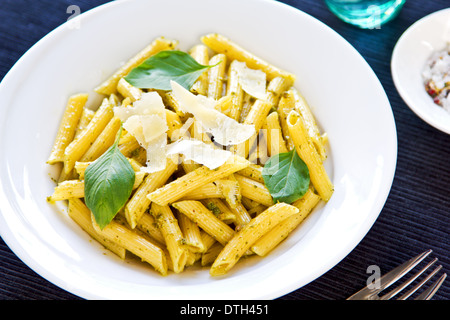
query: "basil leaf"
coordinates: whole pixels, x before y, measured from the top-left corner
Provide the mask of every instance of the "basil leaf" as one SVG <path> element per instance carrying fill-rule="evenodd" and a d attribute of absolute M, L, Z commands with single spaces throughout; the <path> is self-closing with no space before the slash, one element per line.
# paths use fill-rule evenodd
<path fill-rule="evenodd" d="M 298 155 L 294 148 L 292 151 L 275 155 L 268 160 L 263 168 L 262 173 L 265 184 L 273 198 L 274 202 L 281 201 L 279 202 L 291 203 L 301 198 L 308 190 L 310 182 L 310 177 L 308 168 L 302 159 Z"/>
<path fill-rule="evenodd" d="M 172 90 L 171 89 L 170 81 L 173 80 L 188 90 L 189 90 L 198 78 L 204 71 L 212 66 L 205 66 L 200 64 L 192 57 L 187 53 L 181 51 L 171 50 L 169 51 L 162 51 L 144 61 L 141 65 L 131 70 L 129 74 L 124 78 L 127 82 L 136 87 L 143 89 Z"/>
<path fill-rule="evenodd" d="M 87 206 L 92 212 L 98 225 L 102 229 L 111 222 L 111 221 L 126 202 L 130 195 L 135 181 L 135 173 L 130 163 L 120 151 L 118 147 L 118 143 L 122 129 L 121 127 L 115 142 L 105 153 L 86 168 L 84 181 L 85 185 L 85 202 Z"/>

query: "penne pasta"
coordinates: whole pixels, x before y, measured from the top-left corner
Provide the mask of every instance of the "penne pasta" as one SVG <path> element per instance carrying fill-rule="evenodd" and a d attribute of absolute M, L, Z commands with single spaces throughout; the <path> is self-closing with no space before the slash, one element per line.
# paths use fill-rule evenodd
<path fill-rule="evenodd" d="M 136 227 L 148 236 L 153 239 L 158 243 L 162 245 L 165 245 L 165 239 L 160 229 L 157 225 L 157 223 L 154 217 L 149 212 L 145 212 L 141 217 L 138 222 Z"/>
<path fill-rule="evenodd" d="M 256 148 L 254 150 L 250 157 L 249 155 L 249 160 L 253 162 L 254 163 L 264 165 L 269 158 L 270 158 L 268 150 L 267 128 L 266 130 L 263 125 L 262 129 L 259 130 L 259 135 L 258 135 Z"/>
<path fill-rule="evenodd" d="M 94 111 L 85 107 L 83 110 L 82 114 L 76 128 L 75 132 L 75 136 L 74 138 L 78 137 L 78 136 L 87 126 L 92 119 L 95 113 Z"/>
<path fill-rule="evenodd" d="M 267 75 L 267 79 L 270 80 L 278 76 L 284 77 L 289 81 L 293 83 L 295 80 L 295 75 L 280 69 L 251 53 L 222 35 L 216 33 L 212 33 L 201 37 L 201 41 L 215 52 L 225 53 L 230 60 L 238 60 L 246 63 L 249 68 L 263 70 Z"/>
<path fill-rule="evenodd" d="M 151 201 L 161 205 L 166 205 L 176 201 L 197 188 L 214 181 L 227 176 L 248 166 L 248 161 L 238 156 L 232 156 L 227 162 L 220 167 L 214 170 L 211 170 L 203 166 L 175 180 L 152 192 L 148 196 Z"/>
<path fill-rule="evenodd" d="M 308 104 L 306 100 L 300 93 L 297 89 L 293 88 L 289 89 L 289 94 L 292 94 L 294 99 L 294 106 L 296 111 L 301 115 L 305 122 L 306 127 L 309 135 L 314 145 L 322 160 L 326 160 L 326 153 L 325 149 L 326 139 L 321 134 L 315 119 Z"/>
<path fill-rule="evenodd" d="M 252 200 L 245 197 L 242 197 L 241 201 L 244 206 L 245 206 L 247 210 L 249 210 L 260 205 L 260 204 L 255 201 Z"/>
<path fill-rule="evenodd" d="M 210 265 L 215 261 L 217 257 L 223 249 L 223 244 L 222 246 L 219 242 L 215 242 L 204 254 L 202 254 L 201 260 L 201 264 L 202 266 L 206 266 Z"/>
<path fill-rule="evenodd" d="M 68 200 L 68 214 L 70 218 L 74 221 L 88 234 L 94 239 L 101 244 L 106 248 L 117 255 L 122 259 L 125 259 L 126 255 L 126 249 L 122 246 L 114 242 L 99 234 L 94 228 L 92 224 L 91 217 L 91 212 L 80 199 L 76 198 L 72 198 Z"/>
<path fill-rule="evenodd" d="M 240 185 L 241 191 L 242 196 L 252 200 L 260 204 L 262 204 L 268 207 L 272 206 L 274 203 L 271 194 L 267 188 L 264 184 L 254 180 L 250 178 L 245 177 L 235 173 L 235 177 Z"/>
<path fill-rule="evenodd" d="M 178 220 L 181 231 L 183 235 L 183 242 L 185 246 L 190 252 L 195 253 L 203 253 L 206 249 L 202 241 L 201 233 L 199 228 L 197 224 L 196 224 L 185 215 L 181 213 L 178 216 Z"/>
<path fill-rule="evenodd" d="M 177 140 L 178 138 L 179 131 L 183 125 L 182 121 L 177 113 L 174 112 L 166 109 L 166 118 L 168 130 L 167 129 L 167 134 L 170 140 Z"/>
<path fill-rule="evenodd" d="M 144 213 L 149 207 L 151 203 L 150 199 L 146 196 L 150 193 L 164 185 L 177 168 L 177 164 L 176 164 L 170 160 L 167 160 L 167 165 L 165 170 L 160 171 L 153 173 L 148 174 L 131 197 L 127 202 L 124 209 L 126 218 L 131 228 L 135 228 L 138 222 Z"/>
<path fill-rule="evenodd" d="M 64 153 L 64 169 L 66 173 L 70 172 L 73 168 L 76 161 L 79 161 L 92 144 L 101 133 L 113 117 L 114 116 L 112 106 L 109 101 L 106 97 L 99 108 L 95 113 L 94 117 L 89 123 L 86 129 L 82 131 L 80 135 L 67 146 Z"/>
<path fill-rule="evenodd" d="M 97 93 L 102 94 L 109 95 L 116 92 L 117 85 L 121 78 L 125 77 L 133 68 L 138 66 L 147 59 L 161 51 L 174 49 L 178 43 L 177 41 L 166 39 L 162 37 L 156 39 L 151 43 L 130 59 L 110 76 L 108 79 L 98 86 L 95 90 Z"/>
<path fill-rule="evenodd" d="M 204 245 L 206 250 L 209 250 L 217 241 L 211 236 L 206 232 L 202 230 L 201 229 L 201 233 L 202 241 Z"/>
<path fill-rule="evenodd" d="M 305 196 L 291 204 L 299 209 L 298 213 L 282 221 L 257 241 L 254 244 L 250 249 L 259 256 L 265 256 L 279 244 L 290 235 L 289 234 L 299 226 L 319 202 L 321 198 L 313 192 L 310 188 Z"/>
<path fill-rule="evenodd" d="M 135 137 L 133 137 L 128 140 L 123 142 L 124 143 L 119 143 L 119 149 L 124 156 L 129 157 L 133 157 L 139 154 L 139 153 L 142 148 L 139 144 Z"/>
<path fill-rule="evenodd" d="M 223 87 L 225 79 L 225 73 L 227 62 L 227 55 L 219 53 L 211 57 L 210 62 L 209 60 L 209 65 L 212 66 L 208 71 L 208 85 L 207 96 L 217 100 L 223 96 Z"/>
<path fill-rule="evenodd" d="M 59 176 L 57 180 L 57 183 L 60 183 L 64 181 L 77 179 L 76 173 L 74 169 L 73 169 L 67 173 L 65 172 L 64 168 L 64 166 L 60 172 Z"/>
<path fill-rule="evenodd" d="M 184 214 L 195 223 L 199 225 L 199 227 L 207 233 L 213 238 L 220 243 L 224 245 L 234 236 L 235 231 L 229 226 L 217 217 L 200 202 L 191 200 L 186 200 L 184 201 L 176 202 L 171 205 L 179 211 Z"/>
<path fill-rule="evenodd" d="M 239 72 L 237 66 L 240 62 L 234 59 L 230 64 L 228 72 L 227 84 L 227 88 L 226 95 L 231 96 L 232 102 L 231 110 L 226 114 L 231 118 L 237 120 L 239 119 L 241 111 L 242 111 L 243 103 L 244 92 L 240 83 L 239 78 Z"/>
<path fill-rule="evenodd" d="M 142 90 L 138 88 L 133 86 L 129 83 L 123 78 L 122 78 L 118 81 L 117 88 L 117 92 L 121 94 L 124 98 L 129 98 L 131 103 L 140 99 L 142 95 Z"/>
<path fill-rule="evenodd" d="M 234 223 L 236 220 L 236 216 L 229 207 L 222 199 L 214 198 L 210 198 L 201 201 L 208 210 L 209 210 L 221 220 L 228 224 Z"/>
<path fill-rule="evenodd" d="M 294 143 L 295 148 L 300 157 L 305 162 L 308 167 L 311 181 L 316 190 L 324 201 L 328 201 L 333 193 L 334 189 L 332 182 L 331 182 L 319 155 L 313 144 L 309 135 L 308 134 L 302 119 L 299 113 L 294 110 L 289 113 L 287 120 L 287 124 L 289 131 Z"/>
<path fill-rule="evenodd" d="M 48 164 L 53 164 L 64 161 L 64 153 L 66 148 L 73 140 L 75 136 L 76 130 L 82 116 L 86 102 L 87 102 L 88 96 L 87 94 L 77 94 L 69 98 L 65 111 L 56 136 L 54 144 L 52 148 L 51 153 L 47 161 Z M 71 170 L 69 170 L 65 173 L 67 173 Z"/>
<path fill-rule="evenodd" d="M 264 180 L 262 176 L 262 171 L 263 167 L 259 165 L 255 164 L 250 164 L 249 166 L 237 172 L 239 175 L 252 179 L 261 183 L 264 183 Z"/>
<path fill-rule="evenodd" d="M 230 116 L 231 113 L 233 108 L 233 96 L 231 95 L 226 95 L 217 100 L 215 107 L 215 109 L 219 111 L 228 116 Z"/>
<path fill-rule="evenodd" d="M 65 200 L 73 198 L 84 198 L 84 182 L 79 180 L 67 180 L 61 182 L 54 188 L 54 192 L 52 194 L 47 200 L 50 202 Z"/>
<path fill-rule="evenodd" d="M 102 236 L 118 245 L 122 246 L 127 250 L 139 257 L 141 260 L 146 262 L 153 266 L 155 270 L 165 277 L 168 273 L 168 269 L 166 256 L 163 249 L 153 243 L 147 238 L 145 238 L 140 234 L 128 228 L 123 222 L 119 222 L 116 220 L 111 221 L 105 228 L 101 229 L 95 222 L 91 214 L 92 224 L 97 233 Z"/>
<path fill-rule="evenodd" d="M 248 213 L 253 217 L 258 215 L 262 212 L 269 208 L 261 204 L 257 204 L 259 205 L 255 206 L 248 210 Z"/>
<path fill-rule="evenodd" d="M 209 65 L 209 54 L 208 49 L 205 45 L 199 44 L 193 47 L 189 52 L 192 57 L 201 65 Z M 190 91 L 196 94 L 206 95 L 208 88 L 208 71 L 203 72 L 192 86 Z"/>
<path fill-rule="evenodd" d="M 242 105 L 242 109 L 239 118 L 239 122 L 242 123 L 244 122 L 250 110 L 256 99 L 250 95 L 244 92 L 244 95 Z"/>
<path fill-rule="evenodd" d="M 225 275 L 238 261 L 253 244 L 276 225 L 286 219 L 299 212 L 299 209 L 291 205 L 283 203 L 279 203 L 272 206 L 253 219 L 237 233 L 233 237 L 225 246 L 211 266 L 210 273 L 213 276 Z"/>
<path fill-rule="evenodd" d="M 160 206 L 154 203 L 153 203 L 151 208 L 151 212 L 154 217 L 159 228 L 165 240 L 167 247 L 172 263 L 173 267 L 173 271 L 176 273 L 182 272 L 185 266 L 187 259 L 187 252 L 184 246 L 184 239 L 178 221 L 171 210 L 168 206 Z"/>
<path fill-rule="evenodd" d="M 288 92 L 285 92 L 281 98 L 280 97 L 279 105 L 277 110 L 278 114 L 283 137 L 285 141 L 287 149 L 290 151 L 294 149 L 295 147 L 292 137 L 288 128 L 287 119 L 288 116 L 291 111 L 295 110 L 295 103 L 294 96 Z"/>
<path fill-rule="evenodd" d="M 80 180 L 66 180 L 59 183 L 54 189 L 54 191 L 51 196 L 48 197 L 48 201 L 52 202 L 65 200 L 73 198 L 83 198 L 85 194 L 84 185 L 84 181 Z M 133 189 L 137 189 L 142 182 L 146 173 L 137 171 Z"/>
<path fill-rule="evenodd" d="M 84 178 L 84 174 L 86 170 L 87 167 L 92 163 L 91 161 L 87 162 L 76 161 L 74 168 L 76 172 L 78 175 L 79 180 L 83 180 Z M 127 159 L 135 172 L 139 172 L 140 171 L 142 166 L 136 160 L 129 158 L 127 158 Z"/>
<path fill-rule="evenodd" d="M 256 133 L 249 139 L 246 142 L 242 143 L 235 148 L 237 154 L 243 156 L 241 157 L 247 158 L 249 154 L 252 147 L 256 141 L 259 133 L 259 131 L 262 127 L 264 123 L 265 119 L 269 113 L 272 107 L 272 105 L 269 101 L 257 99 L 251 108 L 248 114 L 243 123 L 247 125 L 253 125 Z"/>
<path fill-rule="evenodd" d="M 287 77 L 278 76 L 274 78 L 268 83 L 266 97 L 266 101 L 267 100 L 271 102 L 273 106 L 277 107 L 282 94 L 287 90 L 293 85 L 293 82 L 286 78 Z"/>
<path fill-rule="evenodd" d="M 188 116 L 182 109 L 182 108 L 179 103 L 179 102 L 172 93 L 172 91 L 168 91 L 163 93 L 162 92 L 162 96 L 163 100 L 168 107 L 173 110 L 183 122 L 187 120 Z"/>
<path fill-rule="evenodd" d="M 228 175 L 230 176 L 214 181 L 214 183 L 219 189 L 223 195 L 223 196 L 225 200 L 231 208 L 235 208 L 237 205 L 241 200 L 241 193 L 239 184 L 233 174 Z"/>
<path fill-rule="evenodd" d="M 121 126 L 121 122 L 119 118 L 113 117 L 109 122 L 104 129 L 92 143 L 83 156 L 78 160 L 82 162 L 87 162 L 95 160 L 108 150 L 108 148 L 112 146 L 116 138 L 116 135 Z"/>
<path fill-rule="evenodd" d="M 234 223 L 236 226 L 236 230 L 238 230 L 250 222 L 251 218 L 250 214 L 249 213 L 245 207 L 241 202 L 238 202 L 234 207 L 230 207 L 230 210 L 235 217 L 235 221 Z"/>
<path fill-rule="evenodd" d="M 225 198 L 221 190 L 215 183 L 211 182 L 210 182 L 199 187 L 194 190 L 189 192 L 182 197 L 181 200 L 200 200 L 214 198 Z"/>
<path fill-rule="evenodd" d="M 278 155 L 276 154 L 288 152 L 288 147 L 287 149 L 286 143 L 284 139 L 280 123 L 278 113 L 276 112 L 271 112 L 265 121 L 265 126 L 264 126 L 267 131 L 268 148 L 268 152 L 269 156 Z"/>

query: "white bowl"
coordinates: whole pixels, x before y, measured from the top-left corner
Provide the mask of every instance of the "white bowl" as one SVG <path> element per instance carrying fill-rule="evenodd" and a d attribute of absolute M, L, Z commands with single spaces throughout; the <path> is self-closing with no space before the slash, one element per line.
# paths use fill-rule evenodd
<path fill-rule="evenodd" d="M 394 83 L 401 97 L 413 112 L 427 123 L 432 126 L 450 135 L 450 113 L 435 103 L 425 90 L 422 76 L 422 72 L 425 66 L 427 60 L 433 52 L 444 49 L 450 40 L 450 9 L 444 9 L 428 15 L 416 22 L 405 31 L 399 39 L 394 48 L 391 61 L 391 70 Z"/>
<path fill-rule="evenodd" d="M 288 293 L 312 281 L 333 267 L 357 245 L 376 220 L 389 193 L 396 165 L 397 145 L 395 124 L 388 99 L 373 71 L 355 49 L 335 32 L 314 18 L 289 6 L 274 1 L 244 0 L 213 1 L 209 0 L 131 0 L 111 2 L 79 16 L 80 29 L 71 29 L 67 23 L 59 27 L 41 40 L 24 55 L 5 77 L 0 86 L 0 232 L 7 245 L 31 268 L 49 281 L 74 294 L 87 299 L 273 299 Z M 207 269 L 194 268 L 186 272 L 162 277 L 144 264 L 121 260 L 106 253 L 69 219 L 61 207 L 49 205 L 45 200 L 53 191 L 54 184 L 49 177 L 50 170 L 46 163 L 68 96 L 78 92 L 90 92 L 119 66 L 157 36 L 178 39 L 183 50 L 199 42 L 199 36 L 218 31 L 268 61 L 298 75 L 296 86 L 309 101 L 320 125 L 329 135 L 329 155 L 326 165 L 335 186 L 335 193 L 328 203 L 317 208 L 299 229 L 265 258 L 252 257 L 241 262 L 225 277 L 211 278 Z"/>

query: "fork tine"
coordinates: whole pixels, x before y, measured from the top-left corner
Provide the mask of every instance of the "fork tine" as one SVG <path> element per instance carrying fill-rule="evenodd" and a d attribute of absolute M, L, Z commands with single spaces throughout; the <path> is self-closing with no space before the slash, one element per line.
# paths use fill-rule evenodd
<path fill-rule="evenodd" d="M 432 252 L 431 248 L 415 257 L 408 260 L 384 275 L 380 279 L 380 288 L 374 289 L 370 288 L 367 286 L 357 292 L 348 298 L 346 300 L 361 300 L 370 299 L 380 292 L 388 287 L 407 273 L 425 258 Z"/>
<path fill-rule="evenodd" d="M 431 248 L 415 257 L 408 260 L 384 275 L 380 279 L 380 291 L 385 289 L 402 277 L 406 274 L 431 253 L 432 252 Z"/>
<path fill-rule="evenodd" d="M 399 296 L 398 300 L 405 300 L 420 288 L 436 274 L 442 267 L 441 265 L 434 269 L 427 277 L 426 277 L 416 285 L 400 297 Z"/>
<path fill-rule="evenodd" d="M 386 300 L 390 299 L 405 288 L 421 275 L 424 272 L 430 268 L 430 267 L 439 259 L 435 258 L 419 271 L 409 279 L 394 289 L 387 293 L 381 297 L 379 298 L 382 300 Z M 413 293 L 412 291 L 408 296 Z M 402 300 L 404 299 L 400 299 L 398 300 Z"/>
<path fill-rule="evenodd" d="M 430 300 L 434 295 L 440 287 L 445 279 L 446 279 L 447 275 L 445 272 L 436 282 L 416 298 L 415 300 Z"/>

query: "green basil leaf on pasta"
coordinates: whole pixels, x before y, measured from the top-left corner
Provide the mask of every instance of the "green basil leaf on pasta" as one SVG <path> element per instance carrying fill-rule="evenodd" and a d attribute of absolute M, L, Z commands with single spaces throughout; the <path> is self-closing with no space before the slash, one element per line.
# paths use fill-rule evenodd
<path fill-rule="evenodd" d="M 118 212 L 124 205 L 128 199 L 132 191 L 135 180 L 135 173 L 130 163 L 120 151 L 118 147 L 118 142 L 122 129 L 121 127 L 115 142 L 105 153 L 86 168 L 85 175 L 85 203 L 94 215 L 95 220 L 101 229 L 108 225 Z"/>
<path fill-rule="evenodd" d="M 178 83 L 188 90 L 189 90 L 198 78 L 204 71 L 212 66 L 207 66 L 199 64 L 194 58 L 187 53 L 181 51 L 171 50 L 169 51 L 162 51 L 149 58 L 140 65 L 132 70 L 125 78 L 127 82 L 136 87 L 143 89 L 172 90 L 171 89 L 170 81 L 172 80 Z"/>
<path fill-rule="evenodd" d="M 308 190 L 310 183 L 310 177 L 308 168 L 302 159 L 298 155 L 295 149 L 286 153 L 282 153 L 271 157 L 266 163 L 263 169 L 262 173 L 265 184 L 272 196 L 274 202 L 280 202 L 291 203 L 301 198 Z"/>

